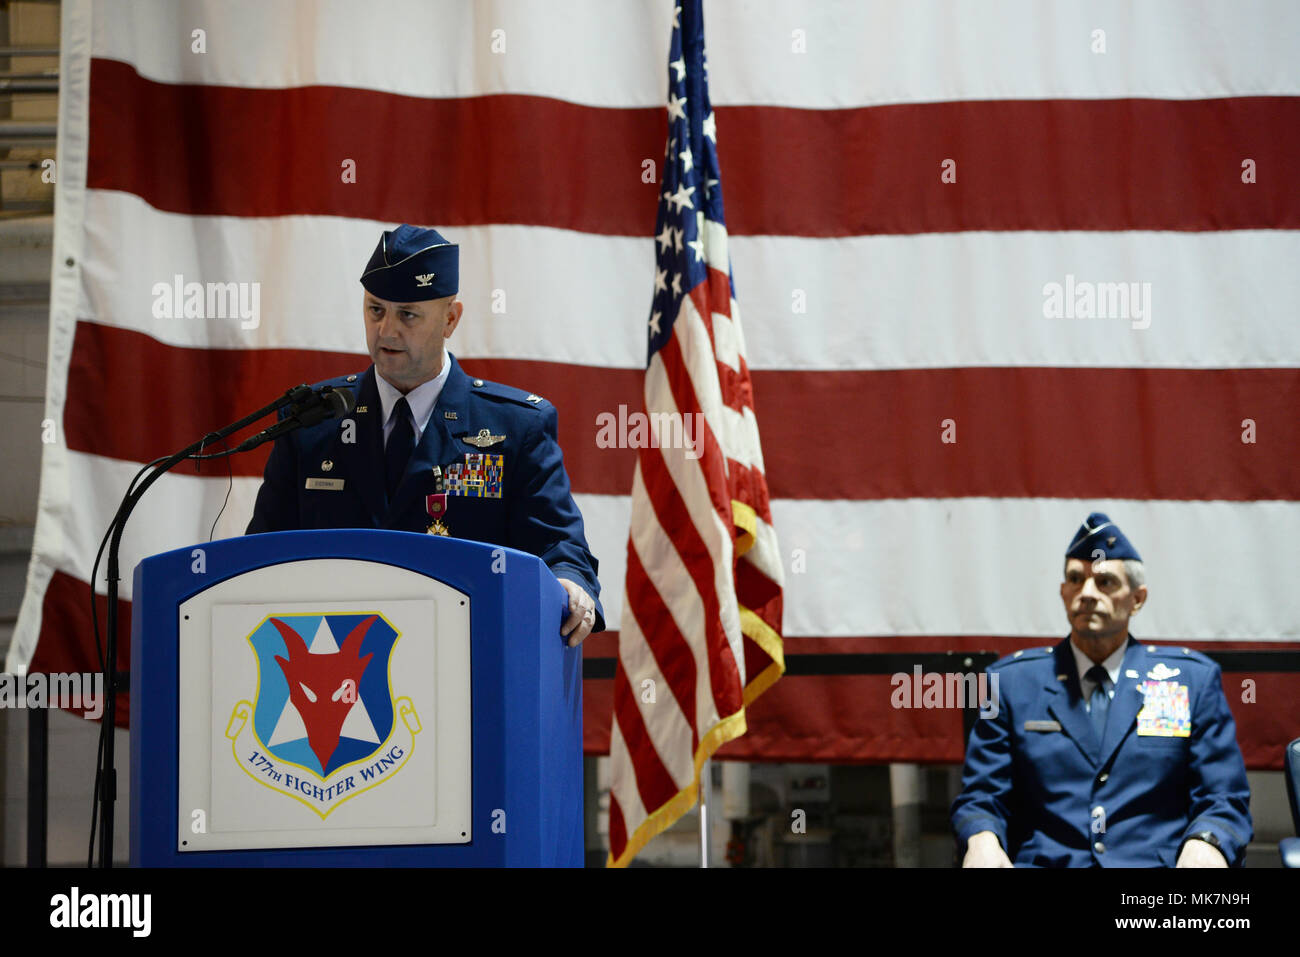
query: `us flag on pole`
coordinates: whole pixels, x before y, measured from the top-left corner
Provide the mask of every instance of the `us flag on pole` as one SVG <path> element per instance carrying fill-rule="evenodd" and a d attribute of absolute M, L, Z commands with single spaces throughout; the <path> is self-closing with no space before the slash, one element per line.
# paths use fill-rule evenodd
<path fill-rule="evenodd" d="M 640 447 L 633 482 L 625 592 L 613 702 L 611 737 L 610 864 L 623 867 L 648 841 L 679 818 L 696 800 L 701 766 L 720 745 L 745 733 L 745 707 L 781 676 L 784 669 L 781 634 L 782 572 L 771 514 L 744 340 L 731 272 L 716 143 L 716 126 L 708 95 L 702 12 L 699 0 L 685 0 L 675 11 L 668 70 L 668 135 L 656 229 L 656 260 L 643 411 L 654 440 Z"/>

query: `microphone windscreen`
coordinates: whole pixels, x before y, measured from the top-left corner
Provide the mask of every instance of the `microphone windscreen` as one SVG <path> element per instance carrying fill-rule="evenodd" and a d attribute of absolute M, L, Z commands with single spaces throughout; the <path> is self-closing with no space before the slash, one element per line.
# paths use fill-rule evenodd
<path fill-rule="evenodd" d="M 323 398 L 329 410 L 328 418 L 339 418 L 347 415 L 353 411 L 356 403 L 355 394 L 350 390 L 331 390 L 324 394 Z"/>

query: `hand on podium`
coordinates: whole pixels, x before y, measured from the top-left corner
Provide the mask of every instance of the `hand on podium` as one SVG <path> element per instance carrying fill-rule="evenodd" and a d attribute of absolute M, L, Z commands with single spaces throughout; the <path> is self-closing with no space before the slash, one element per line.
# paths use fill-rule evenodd
<path fill-rule="evenodd" d="M 557 578 L 558 582 L 565 590 L 568 595 L 568 615 L 561 628 L 560 635 L 568 637 L 568 647 L 577 647 L 590 634 L 595 623 L 595 601 L 579 584 L 565 578 Z"/>

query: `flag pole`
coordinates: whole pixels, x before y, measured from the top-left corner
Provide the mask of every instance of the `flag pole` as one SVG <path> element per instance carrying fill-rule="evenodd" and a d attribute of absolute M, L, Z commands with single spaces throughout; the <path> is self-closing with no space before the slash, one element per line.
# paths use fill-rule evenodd
<path fill-rule="evenodd" d="M 712 785 L 711 760 L 706 759 L 701 768 L 700 787 L 699 793 L 700 797 L 699 819 L 700 831 L 700 868 L 710 868 L 710 813 L 712 809 Z"/>

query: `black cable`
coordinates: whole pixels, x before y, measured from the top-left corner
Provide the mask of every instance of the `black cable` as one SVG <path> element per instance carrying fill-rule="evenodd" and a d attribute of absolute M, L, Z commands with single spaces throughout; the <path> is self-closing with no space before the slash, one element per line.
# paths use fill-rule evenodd
<path fill-rule="evenodd" d="M 98 573 L 102 558 L 120 514 L 120 508 L 102 538 L 92 569 L 90 595 L 95 646 L 101 673 L 105 671 L 105 648 L 100 634 L 95 587 Z M 87 867 L 94 867 L 94 841 L 98 826 L 105 740 L 107 721 L 100 721 L 94 782 L 92 794 L 92 817 L 90 829 L 90 847 Z M 129 500 L 138 483 L 148 470 L 167 460 L 168 456 L 162 456 L 142 466 L 129 483 L 123 502 Z M 215 533 L 215 526 L 227 504 L 233 487 L 233 469 L 228 461 L 228 486 L 225 500 L 213 523 L 209 541 Z M 228 447 L 219 453 L 191 455 L 190 459 L 205 460 L 231 457 L 236 451 Z"/>
<path fill-rule="evenodd" d="M 217 514 L 214 518 L 209 535 L 209 542 L 212 542 L 215 532 L 216 526 L 228 503 L 233 487 L 233 468 L 231 464 L 229 456 L 225 456 L 227 460 L 228 470 L 228 484 L 224 500 Z"/>
<path fill-rule="evenodd" d="M 113 817 L 104 813 L 114 807 L 115 794 L 101 794 L 105 772 L 115 764 L 113 735 L 115 726 L 117 674 L 116 668 L 117 612 L 118 552 L 127 519 L 143 494 L 167 470 L 185 459 L 199 460 L 228 456 L 247 449 L 238 448 L 211 455 L 199 454 L 210 440 L 222 439 L 239 431 L 263 417 L 293 403 L 306 401 L 312 391 L 307 385 L 300 385 L 289 390 L 280 398 L 216 432 L 209 433 L 201 440 L 172 455 L 160 458 L 142 467 L 133 478 L 101 543 L 92 569 L 90 591 L 95 645 L 102 670 L 106 677 L 106 717 L 101 723 L 94 789 L 96 802 L 91 824 L 91 863 L 93 867 L 94 835 L 98 824 L 102 824 L 100 866 L 112 867 Z M 107 575 L 109 624 L 106 650 L 100 639 L 95 590 L 95 583 L 104 548 L 111 543 Z M 136 485 L 149 469 L 161 464 L 161 469 L 156 469 L 136 490 Z M 226 501 L 233 486 L 233 469 L 230 473 Z M 218 518 L 226 506 L 224 501 Z"/>
<path fill-rule="evenodd" d="M 94 868 L 94 850 L 99 807 L 99 792 L 104 750 L 104 728 L 107 722 L 101 721 L 98 742 L 95 782 L 92 795 L 92 815 L 88 853 L 87 868 Z"/>
<path fill-rule="evenodd" d="M 101 673 L 106 673 L 105 662 L 105 650 L 100 636 L 95 586 L 99 565 L 118 517 L 116 514 L 99 546 L 92 569 L 90 587 L 90 598 L 92 610 L 92 620 L 95 645 Z M 100 791 L 102 779 L 104 747 L 107 724 L 106 720 L 100 722 L 97 757 L 92 795 L 92 818 L 90 830 L 90 848 L 87 867 L 94 867 L 94 842 L 98 821 Z M 147 470 L 166 460 L 165 456 L 141 466 L 129 484 L 126 497 L 129 498 L 137 483 Z"/>

